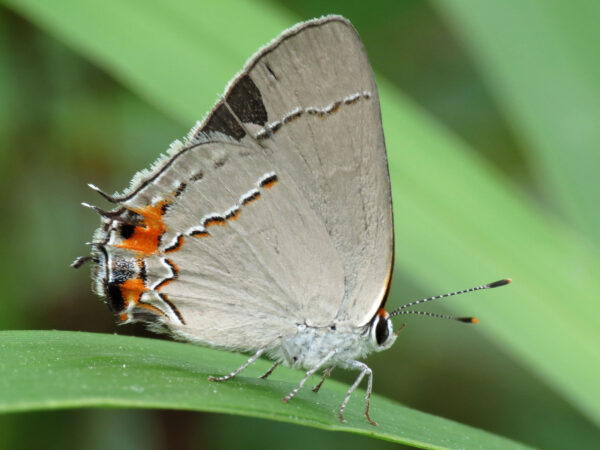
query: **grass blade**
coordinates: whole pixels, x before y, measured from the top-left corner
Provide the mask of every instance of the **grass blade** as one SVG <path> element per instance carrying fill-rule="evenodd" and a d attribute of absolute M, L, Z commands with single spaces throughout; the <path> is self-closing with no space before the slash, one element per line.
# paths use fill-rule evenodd
<path fill-rule="evenodd" d="M 600 38 L 597 27 L 600 20 L 600 5 L 596 2 L 583 1 L 565 2 L 558 0 L 540 2 L 534 1 L 514 2 L 462 0 L 450 2 L 437 2 L 463 38 L 480 68 L 497 100 L 506 112 L 506 117 L 526 148 L 541 191 L 545 192 L 547 202 L 552 205 L 572 224 L 587 235 L 596 246 L 600 246 L 600 209 L 596 206 L 600 193 L 600 184 L 595 182 L 600 164 L 600 154 L 596 151 L 600 146 L 600 66 L 597 55 Z"/>
<path fill-rule="evenodd" d="M 245 356 L 201 348 L 187 344 L 122 336 L 86 333 L 50 331 L 0 331 L 0 412 L 6 412 L 83 407 L 128 407 L 196 410 L 253 416 L 332 430 L 342 430 L 423 448 L 459 448 L 504 449 L 525 447 L 506 439 L 450 421 L 406 408 L 380 397 L 374 397 L 372 413 L 379 423 L 378 428 L 368 424 L 364 417 L 363 392 L 357 392 L 348 406 L 345 425 L 339 422 L 336 413 L 348 387 L 330 379 L 318 395 L 306 387 L 287 405 L 280 400 L 298 383 L 303 373 L 279 367 L 269 380 L 256 379 L 271 365 L 266 361 L 259 361 L 237 378 L 225 383 L 208 382 L 208 375 L 228 372 L 246 360 Z"/>

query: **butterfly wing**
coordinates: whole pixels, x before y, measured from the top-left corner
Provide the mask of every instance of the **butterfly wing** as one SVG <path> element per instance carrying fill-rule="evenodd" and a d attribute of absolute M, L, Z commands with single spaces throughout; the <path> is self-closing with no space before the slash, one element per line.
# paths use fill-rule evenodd
<path fill-rule="evenodd" d="M 348 21 L 338 16 L 331 16 L 299 25 L 285 33 L 251 60 L 241 76 L 248 76 L 257 87 L 263 98 L 269 122 L 257 133 L 263 146 L 272 150 L 279 167 L 285 167 L 314 211 L 323 222 L 343 265 L 344 279 L 344 297 L 337 314 L 337 320 L 348 320 L 356 326 L 365 324 L 373 317 L 386 295 L 391 275 L 393 255 L 393 223 L 390 184 L 377 87 L 365 50 L 356 31 Z"/>
<path fill-rule="evenodd" d="M 331 16 L 301 24 L 287 31 L 252 58 L 205 120 L 191 132 L 185 144 L 175 143 L 167 155 L 146 172 L 138 174 L 125 194 L 108 198 L 120 206 L 108 215 L 97 235 L 97 288 L 121 315 L 122 320 L 140 320 L 164 326 L 184 338 L 219 347 L 252 350 L 270 345 L 277 337 L 293 335 L 299 325 L 324 326 L 344 319 L 360 326 L 372 318 L 384 295 L 391 268 L 393 234 L 389 180 L 376 85 L 357 31 L 344 19 Z"/>

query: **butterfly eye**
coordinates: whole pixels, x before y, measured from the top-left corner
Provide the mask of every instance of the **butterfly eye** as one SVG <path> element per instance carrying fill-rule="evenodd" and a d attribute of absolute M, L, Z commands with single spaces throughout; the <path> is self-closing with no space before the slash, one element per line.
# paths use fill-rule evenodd
<path fill-rule="evenodd" d="M 388 322 L 389 320 L 383 317 L 378 317 L 377 322 L 375 326 L 375 338 L 378 345 L 381 346 L 385 344 L 388 339 L 390 335 L 390 325 Z"/>

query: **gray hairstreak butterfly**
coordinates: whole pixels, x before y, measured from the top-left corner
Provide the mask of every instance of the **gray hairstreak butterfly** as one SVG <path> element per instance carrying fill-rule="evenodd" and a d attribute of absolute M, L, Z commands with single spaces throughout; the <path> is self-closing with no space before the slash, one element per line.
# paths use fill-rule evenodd
<path fill-rule="evenodd" d="M 122 323 L 143 322 L 154 330 L 201 345 L 253 354 L 245 364 L 227 375 L 210 379 L 219 382 L 233 377 L 264 354 L 275 362 L 265 378 L 280 364 L 307 370 L 298 385 L 283 400 L 290 401 L 312 375 L 323 370 L 323 380 L 314 388 L 316 392 L 335 366 L 360 372 L 340 406 L 340 419 L 353 391 L 367 375 L 366 416 L 370 423 L 369 405 L 372 388 L 372 370 L 360 360 L 371 352 L 390 348 L 397 336 L 390 319 L 396 315 L 417 314 L 474 322 L 475 318 L 460 318 L 406 309 L 414 305 L 457 293 L 410 302 L 389 313 L 384 308 L 392 276 L 394 241 L 391 192 L 377 88 L 367 55 L 355 28 L 343 17 L 329 16 L 295 25 L 258 52 L 228 86 L 212 111 L 148 170 L 138 173 L 123 194 L 110 195 L 90 185 L 116 207 L 109 212 L 87 204 L 101 215 L 101 225 L 94 235 L 92 255 L 75 260 L 75 268 L 90 260 L 94 262 L 94 290 L 103 297 Z M 503 280 L 461 292 L 492 288 L 509 283 Z"/>

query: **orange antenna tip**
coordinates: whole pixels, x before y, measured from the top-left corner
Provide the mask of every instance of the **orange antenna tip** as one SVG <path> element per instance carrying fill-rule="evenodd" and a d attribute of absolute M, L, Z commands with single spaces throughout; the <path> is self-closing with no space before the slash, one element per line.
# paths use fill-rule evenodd
<path fill-rule="evenodd" d="M 479 323 L 479 319 L 478 319 L 474 317 L 462 317 L 460 318 L 455 318 L 455 320 L 458 320 L 465 323 L 471 323 L 475 324 Z"/>

